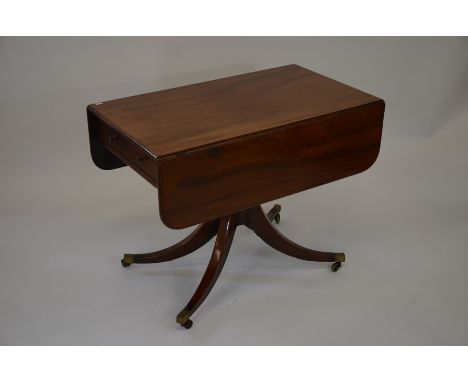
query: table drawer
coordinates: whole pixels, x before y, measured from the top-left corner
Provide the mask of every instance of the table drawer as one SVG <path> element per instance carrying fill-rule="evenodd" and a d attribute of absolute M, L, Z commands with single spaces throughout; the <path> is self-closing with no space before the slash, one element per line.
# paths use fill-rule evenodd
<path fill-rule="evenodd" d="M 134 165 L 131 167 L 135 167 L 143 171 L 147 174 L 155 178 L 156 178 L 156 171 L 157 167 L 154 161 L 152 156 L 148 154 L 145 150 L 140 147 L 127 139 L 123 139 L 122 142 L 116 144 L 122 155 L 126 161 L 131 162 L 129 165 Z"/>
<path fill-rule="evenodd" d="M 112 129 L 108 126 L 103 124 L 98 124 L 96 127 L 96 133 L 95 137 L 101 144 L 113 152 L 121 153 L 126 140 L 121 134 Z"/>
<path fill-rule="evenodd" d="M 142 148 L 125 136 L 119 131 L 106 123 L 97 116 L 88 111 L 88 118 L 91 138 L 95 140 L 119 159 L 123 162 L 131 167 L 141 175 L 148 181 L 155 186 L 157 186 L 157 166 L 156 159 Z"/>

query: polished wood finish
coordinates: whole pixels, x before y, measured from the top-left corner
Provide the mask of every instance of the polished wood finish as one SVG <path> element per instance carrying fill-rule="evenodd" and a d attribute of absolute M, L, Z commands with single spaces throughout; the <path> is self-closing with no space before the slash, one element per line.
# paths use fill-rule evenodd
<path fill-rule="evenodd" d="M 169 228 L 182 228 L 199 224 L 195 231 L 182 241 L 164 250 L 143 254 L 125 254 L 121 264 L 126 267 L 134 263 L 156 263 L 177 259 L 198 249 L 216 235 L 216 240 L 209 264 L 195 293 L 177 317 L 177 322 L 186 328 L 192 327 L 191 316 L 207 297 L 219 277 L 229 252 L 237 226 L 244 225 L 254 231 L 266 244 L 287 255 L 307 261 L 334 262 L 330 269 L 335 273 L 346 259 L 343 253 L 314 251 L 298 245 L 285 237 L 272 225 L 271 220 L 279 224 L 281 207 L 277 204 L 265 215 L 260 204 L 362 172 L 373 164 L 379 153 L 385 104 L 378 98 L 296 65 L 281 67 L 167 90 L 88 105 L 87 110 L 91 155 L 96 166 L 106 170 L 129 166 L 158 189 L 160 218 Z"/>
<path fill-rule="evenodd" d="M 345 261 L 344 253 L 324 252 L 307 249 L 286 238 L 272 225 L 271 221 L 279 221 L 278 217 L 281 209 L 280 205 L 276 205 L 266 215 L 260 206 L 239 212 L 235 214 L 200 225 L 194 232 L 181 242 L 163 250 L 147 254 L 126 254 L 122 260 L 122 265 L 126 267 L 134 263 L 155 263 L 173 260 L 187 255 L 199 248 L 206 243 L 216 234 L 216 239 L 211 257 L 206 270 L 196 290 L 188 303 L 177 316 L 177 322 L 189 330 L 193 323 L 190 318 L 207 297 L 215 284 L 223 268 L 231 246 L 237 226 L 244 225 L 251 229 L 267 244 L 273 248 L 289 256 L 308 261 L 327 262 L 336 262 L 332 266 L 332 271 L 337 271 L 337 265 Z"/>
<path fill-rule="evenodd" d="M 383 103 L 377 102 L 364 108 L 332 118 L 309 123 L 303 123 L 234 141 L 206 150 L 200 150 L 160 161 L 158 172 L 160 180 L 158 187 L 160 217 L 165 224 L 172 228 L 181 228 L 229 214 L 358 173 L 368 169 L 378 156 L 380 146 Z"/>
<path fill-rule="evenodd" d="M 222 270 L 226 260 L 233 240 L 237 225 L 236 215 L 229 216 L 219 220 L 219 226 L 213 252 L 206 270 L 198 287 L 190 300 L 177 317 L 177 322 L 189 329 L 192 324 L 189 318 L 198 308 L 206 298 L 216 282 Z"/>
<path fill-rule="evenodd" d="M 117 131 L 137 142 L 155 156 L 160 158 L 185 153 L 207 146 L 303 121 L 313 120 L 379 101 L 376 97 L 296 65 L 290 65 L 151 93 L 149 93 L 90 105 L 87 109 Z"/>
<path fill-rule="evenodd" d="M 122 260 L 122 266 L 128 266 L 133 263 L 157 263 L 175 260 L 176 259 L 187 255 L 195 251 L 203 246 L 215 236 L 218 229 L 219 223 L 218 219 L 213 221 L 201 224 L 187 237 L 178 243 L 171 246 L 163 250 L 149 253 L 139 254 L 126 254 Z"/>
<path fill-rule="evenodd" d="M 238 211 L 358 173 L 372 165 L 379 153 L 384 107 L 384 102 L 380 99 L 296 65 L 282 67 L 151 93 L 90 105 L 87 109 L 93 161 L 100 167 L 107 169 L 120 167 L 126 163 L 158 189 L 160 217 L 169 228 L 183 228 L 232 214 Z"/>
<path fill-rule="evenodd" d="M 137 143 L 120 132 L 115 130 L 88 110 L 87 112 L 89 133 L 90 139 L 91 155 L 94 162 L 100 169 L 114 169 L 128 165 L 154 186 L 156 187 L 158 183 L 157 178 L 157 174 L 158 168 L 156 160 L 153 155 Z"/>
<path fill-rule="evenodd" d="M 327 262 L 344 261 L 345 257 L 344 253 L 324 252 L 312 250 L 301 246 L 284 237 L 270 222 L 273 218 L 264 214 L 260 206 L 248 210 L 246 225 L 251 229 L 267 244 L 278 251 L 290 256 L 303 260 L 319 262 Z"/>

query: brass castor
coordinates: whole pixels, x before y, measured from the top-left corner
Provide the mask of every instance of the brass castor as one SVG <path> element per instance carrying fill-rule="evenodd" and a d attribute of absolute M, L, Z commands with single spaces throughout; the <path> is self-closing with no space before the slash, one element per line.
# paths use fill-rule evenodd
<path fill-rule="evenodd" d="M 134 263 L 134 260 L 132 256 L 130 255 L 124 255 L 123 260 L 122 258 L 121 263 L 123 267 L 127 267 Z"/>
<path fill-rule="evenodd" d="M 273 220 L 277 223 L 275 224 L 279 224 L 280 220 L 280 215 L 281 207 L 279 204 L 275 204 L 266 215 L 270 221 L 274 221 Z"/>
<path fill-rule="evenodd" d="M 189 319 L 184 323 L 180 325 L 187 329 L 190 329 L 192 327 L 193 323 L 193 321 Z"/>
<path fill-rule="evenodd" d="M 192 326 L 194 321 L 190 320 L 188 311 L 184 310 L 183 311 L 179 313 L 176 319 L 177 323 L 178 323 L 182 326 L 187 329 L 190 329 Z"/>
<path fill-rule="evenodd" d="M 336 262 L 331 265 L 331 271 L 333 272 L 337 272 L 341 267 L 341 262 Z"/>
<path fill-rule="evenodd" d="M 278 213 L 275 217 L 274 219 L 276 224 L 279 224 L 281 219 L 280 217 L 280 213 Z"/>

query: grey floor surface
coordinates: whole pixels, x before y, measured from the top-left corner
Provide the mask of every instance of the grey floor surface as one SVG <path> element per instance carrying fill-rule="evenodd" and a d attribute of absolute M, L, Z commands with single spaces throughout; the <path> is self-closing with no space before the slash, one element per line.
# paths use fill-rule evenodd
<path fill-rule="evenodd" d="M 273 252 L 244 227 L 239 229 L 223 273 L 208 299 L 194 317 L 194 327 L 188 331 L 175 324 L 175 317 L 193 292 L 208 260 L 210 244 L 188 257 L 166 264 L 136 265 L 124 270 L 118 261 L 124 251 L 145 251 L 169 246 L 191 230 L 171 231 L 161 224 L 155 209 L 157 201 L 151 188 L 127 169 L 105 174 L 119 183 L 127 179 L 136 189 L 110 192 L 114 199 L 109 201 L 104 194 L 93 195 L 86 208 L 82 195 L 74 194 L 80 208 L 59 213 L 34 212 L 2 214 L 0 220 L 0 344 L 149 344 L 309 344 L 468 344 L 468 255 L 468 195 L 466 191 L 466 151 L 461 149 L 468 136 L 461 123 L 459 127 L 423 142 L 419 139 L 398 144 L 401 154 L 392 161 L 387 159 L 384 145 L 380 160 L 366 173 L 280 200 L 283 208 L 280 230 L 299 243 L 318 249 L 345 251 L 349 259 L 341 270 L 334 275 L 324 264 L 308 263 Z M 442 154 L 436 141 L 446 141 L 452 149 Z M 434 172 L 441 174 L 435 183 L 432 177 Z M 422 167 L 417 158 L 428 160 Z M 129 199 L 137 193 L 138 203 Z M 99 206 L 97 200 L 108 200 Z"/>

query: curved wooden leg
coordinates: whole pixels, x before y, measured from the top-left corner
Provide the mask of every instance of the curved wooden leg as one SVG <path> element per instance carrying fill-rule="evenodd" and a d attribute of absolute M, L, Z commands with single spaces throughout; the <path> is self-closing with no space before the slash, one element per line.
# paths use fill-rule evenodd
<path fill-rule="evenodd" d="M 308 261 L 327 262 L 335 262 L 340 263 L 345 261 L 345 255 L 341 253 L 324 252 L 308 249 L 297 244 L 288 239 L 279 232 L 270 222 L 269 217 L 267 217 L 260 206 L 248 209 L 246 225 L 256 233 L 262 240 L 273 248 L 287 255 Z M 331 270 L 335 271 L 334 268 L 340 268 L 334 265 Z"/>
<path fill-rule="evenodd" d="M 173 260 L 189 254 L 200 248 L 215 236 L 219 224 L 219 220 L 215 220 L 207 223 L 200 224 L 187 238 L 172 246 L 162 250 L 154 252 L 142 254 L 125 254 L 121 262 L 125 268 L 134 263 L 158 263 Z"/>
<path fill-rule="evenodd" d="M 193 323 L 189 318 L 203 302 L 207 297 L 218 278 L 222 270 L 229 252 L 237 225 L 236 214 L 220 219 L 216 240 L 210 261 L 199 285 L 191 299 L 185 307 L 177 316 L 177 322 L 187 329 L 191 327 Z"/>

